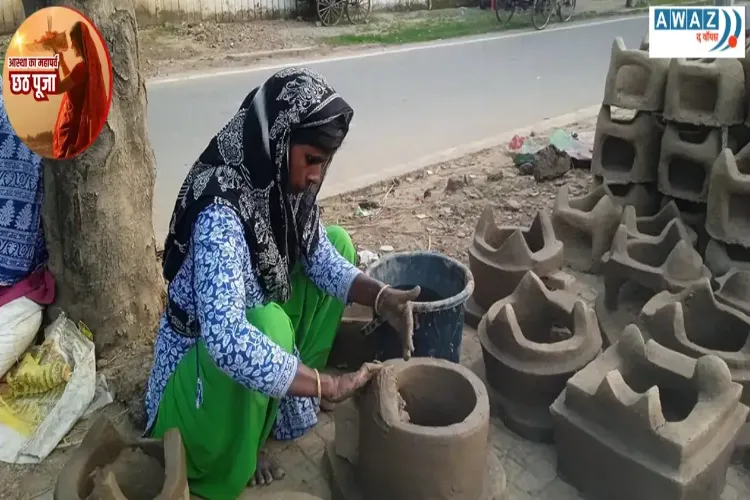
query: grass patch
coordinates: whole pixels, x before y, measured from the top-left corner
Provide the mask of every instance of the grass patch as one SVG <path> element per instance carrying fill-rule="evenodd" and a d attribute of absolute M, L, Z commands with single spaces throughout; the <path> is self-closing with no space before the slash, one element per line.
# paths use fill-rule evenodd
<path fill-rule="evenodd" d="M 324 41 L 330 45 L 340 46 L 364 44 L 373 44 L 390 45 L 423 42 L 518 29 L 532 27 L 530 12 L 516 13 L 508 24 L 500 24 L 491 10 L 471 10 L 460 16 L 453 15 L 424 19 L 400 20 L 387 23 L 372 23 L 355 33 L 343 34 L 325 38 Z M 623 10 L 603 12 L 584 12 L 575 14 L 571 21 L 647 13 L 647 8 L 637 8 L 625 10 L 623 1 Z M 664 4 L 708 5 L 710 1 L 682 0 L 651 0 L 651 5 Z M 552 25 L 559 22 L 555 12 L 549 24 Z"/>
<path fill-rule="evenodd" d="M 353 34 L 342 34 L 324 39 L 328 44 L 335 45 L 380 44 L 389 45 L 421 42 L 475 35 L 531 27 L 532 25 L 530 13 L 516 13 L 508 23 L 502 25 L 497 19 L 493 11 L 479 11 L 482 15 L 423 20 L 415 20 L 410 22 L 396 21 L 384 26 Z M 585 14 L 579 14 L 573 19 L 582 19 L 586 17 L 592 17 Z M 557 14 L 553 14 L 555 20 Z"/>

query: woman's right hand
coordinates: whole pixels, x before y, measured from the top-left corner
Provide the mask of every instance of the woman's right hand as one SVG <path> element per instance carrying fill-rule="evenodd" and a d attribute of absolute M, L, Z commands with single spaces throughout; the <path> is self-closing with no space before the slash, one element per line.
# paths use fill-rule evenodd
<path fill-rule="evenodd" d="M 337 376 L 333 376 L 328 388 L 327 386 L 322 395 L 324 399 L 332 403 L 339 403 L 353 396 L 358 390 L 366 385 L 381 370 L 383 365 L 379 363 L 364 363 L 358 371 Z"/>

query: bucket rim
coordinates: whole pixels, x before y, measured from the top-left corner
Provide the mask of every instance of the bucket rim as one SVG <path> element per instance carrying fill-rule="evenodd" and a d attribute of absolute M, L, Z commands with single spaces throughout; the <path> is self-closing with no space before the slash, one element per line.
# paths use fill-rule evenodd
<path fill-rule="evenodd" d="M 466 278 L 466 282 L 462 291 L 455 295 L 438 301 L 427 302 L 417 301 L 412 301 L 412 312 L 419 313 L 434 312 L 455 307 L 466 302 L 473 292 L 474 286 L 474 278 L 468 266 L 449 256 L 438 252 L 429 251 L 413 252 L 404 251 L 390 253 L 368 266 L 364 273 L 372 278 L 372 271 L 376 269 L 384 263 L 391 259 L 398 257 L 412 256 L 418 254 L 436 256 L 446 260 L 459 269 Z"/>

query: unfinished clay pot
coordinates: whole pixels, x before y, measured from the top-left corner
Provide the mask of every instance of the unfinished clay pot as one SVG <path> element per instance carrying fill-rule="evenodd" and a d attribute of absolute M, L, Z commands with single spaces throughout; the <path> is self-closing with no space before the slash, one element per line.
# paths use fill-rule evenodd
<path fill-rule="evenodd" d="M 715 279 L 716 286 L 715 297 L 719 302 L 728 306 L 750 317 L 750 270 L 732 269 L 725 274 Z"/>
<path fill-rule="evenodd" d="M 603 104 L 618 107 L 643 111 L 662 111 L 664 104 L 664 95 L 666 87 L 669 64 L 669 59 L 650 59 L 648 52 L 648 33 L 642 42 L 640 49 L 627 49 L 622 38 L 618 37 L 614 40 L 611 51 L 610 63 L 605 86 Z"/>
<path fill-rule="evenodd" d="M 745 83 L 742 63 L 735 59 L 701 59 L 691 60 L 676 58 L 671 60 L 668 72 L 664 116 L 668 120 L 674 122 L 717 127 L 741 124 L 745 119 Z"/>
<path fill-rule="evenodd" d="M 559 473 L 562 478 L 592 499 L 623 500 L 646 499 L 671 500 L 720 500 L 735 440 L 748 416 L 749 408 L 740 402 L 741 386 L 732 381 L 726 363 L 716 356 L 706 355 L 697 360 L 670 350 L 652 341 L 645 343 L 636 325 L 629 325 L 618 342 L 569 380 L 564 391 L 551 407 L 555 423 L 555 438 Z"/>
<path fill-rule="evenodd" d="M 535 441 L 552 442 L 553 424 L 548 408 L 563 390 L 568 379 L 595 358 L 601 351 L 602 341 L 595 314 L 592 309 L 569 292 L 548 290 L 540 278 L 529 271 L 510 296 L 494 304 L 483 318 L 478 329 L 491 403 L 498 409 L 501 417 L 508 428 L 525 438 Z"/>
<path fill-rule="evenodd" d="M 488 205 L 480 217 L 469 250 L 469 267 L 475 279 L 475 286 L 473 294 L 466 306 L 466 323 L 476 327 L 479 321 L 493 303 L 509 295 L 516 287 L 527 271 L 533 271 L 539 276 L 544 277 L 560 270 L 564 264 L 563 245 L 557 238 L 549 215 L 543 212 L 538 213 L 528 228 L 510 226 L 498 227 L 495 222 L 492 207 Z"/>
<path fill-rule="evenodd" d="M 629 238 L 632 239 L 656 244 L 665 236 L 665 232 L 669 230 L 674 220 L 681 234 L 682 238 L 691 242 L 692 246 L 696 247 L 698 238 L 696 232 L 691 228 L 683 223 L 680 218 L 680 212 L 675 202 L 670 202 L 663 207 L 659 212 L 652 216 L 646 216 L 638 217 L 634 207 L 630 206 L 624 208 L 621 220 L 621 224 L 625 226 Z"/>
<path fill-rule="evenodd" d="M 620 226 L 614 238 L 611 251 L 604 255 L 602 267 L 604 278 L 604 293 L 600 293 L 596 300 L 595 308 L 601 330 L 606 342 L 610 345 L 617 341 L 625 326 L 637 321 L 638 315 L 644 304 L 657 293 L 664 290 L 678 292 L 703 278 L 710 277 L 710 272 L 703 264 L 701 257 L 684 235 L 677 224 L 677 220 L 673 220 L 658 240 L 645 241 L 629 239 L 627 229 L 624 225 Z"/>
<path fill-rule="evenodd" d="M 370 500 L 411 500 L 418 499 L 451 500 L 487 500 L 505 497 L 505 477 L 502 467 L 488 448 L 489 426 L 489 400 L 483 383 L 472 371 L 457 364 L 435 358 L 412 358 L 409 362 L 390 360 L 359 399 L 359 452 L 356 467 L 335 454 L 335 444 L 328 445 L 324 459 L 331 475 L 334 498 Z"/>
<path fill-rule="evenodd" d="M 746 270 L 750 271 L 750 249 L 737 245 L 728 245 L 717 240 L 711 239 L 708 243 L 705 250 L 705 262 L 707 266 L 715 276 L 721 276 L 733 269 Z"/>
<path fill-rule="evenodd" d="M 563 243 L 565 263 L 573 269 L 584 272 L 596 272 L 600 264 L 602 255 L 610 248 L 612 239 L 619 224 L 622 207 L 616 204 L 607 196 L 603 186 L 599 186 L 585 196 L 571 199 L 569 195 L 569 187 L 565 184 L 557 193 L 551 219 L 555 235 Z"/>
<path fill-rule="evenodd" d="M 108 499 L 115 500 L 152 499 L 159 500 L 190 500 L 186 473 L 185 456 L 180 435 L 176 428 L 167 431 L 163 440 L 144 439 L 133 441 L 126 441 L 107 417 L 102 415 L 96 420 L 71 458 L 61 471 L 54 492 L 54 500 Z"/>
<path fill-rule="evenodd" d="M 662 345 L 696 359 L 704 355 L 713 354 L 722 359 L 730 369 L 733 380 L 743 386 L 743 402 L 747 404 L 750 400 L 750 317 L 733 308 L 718 301 L 712 289 L 710 280 L 706 278 L 677 294 L 662 292 L 653 297 L 643 308 L 638 321 L 642 330 L 648 332 L 653 339 Z"/>
<path fill-rule="evenodd" d="M 706 230 L 712 238 L 725 243 L 740 245 L 750 249 L 750 146 L 746 146 L 735 157 L 729 149 L 724 149 L 714 163 L 711 174 L 707 206 Z"/>

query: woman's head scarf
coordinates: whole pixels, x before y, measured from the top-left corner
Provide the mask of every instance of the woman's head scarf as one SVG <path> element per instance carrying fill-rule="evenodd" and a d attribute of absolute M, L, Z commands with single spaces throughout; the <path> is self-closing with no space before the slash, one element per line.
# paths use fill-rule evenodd
<path fill-rule="evenodd" d="M 187 175 L 178 196 L 165 245 L 163 274 L 169 282 L 174 278 L 187 254 L 193 223 L 202 209 L 215 202 L 233 208 L 241 219 L 252 258 L 253 271 L 270 301 L 285 303 L 291 295 L 290 271 L 300 256 L 310 255 L 317 247 L 319 236 L 319 208 L 316 201 L 320 186 L 316 185 L 301 194 L 289 193 L 289 159 L 290 135 L 296 130 L 321 126 L 343 117 L 347 130 L 354 111 L 320 74 L 304 68 L 289 68 L 280 71 L 248 95 L 234 117 L 211 141 Z"/>

